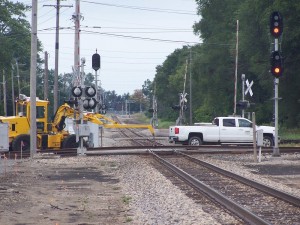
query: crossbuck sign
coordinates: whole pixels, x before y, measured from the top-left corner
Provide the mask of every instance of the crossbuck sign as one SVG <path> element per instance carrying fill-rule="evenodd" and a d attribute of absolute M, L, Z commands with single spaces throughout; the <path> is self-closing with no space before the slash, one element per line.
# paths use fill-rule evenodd
<path fill-rule="evenodd" d="M 252 80 L 250 84 L 249 83 L 248 78 L 246 81 L 247 88 L 245 92 L 245 95 L 247 95 L 248 91 L 251 97 L 253 96 L 252 88 L 251 90 L 251 88 L 254 82 Z"/>

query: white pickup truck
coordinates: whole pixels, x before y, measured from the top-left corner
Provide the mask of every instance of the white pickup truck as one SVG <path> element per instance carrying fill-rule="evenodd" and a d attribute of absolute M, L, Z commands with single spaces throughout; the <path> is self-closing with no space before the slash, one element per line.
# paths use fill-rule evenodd
<path fill-rule="evenodd" d="M 247 119 L 239 117 L 216 117 L 212 123 L 197 123 L 193 126 L 173 126 L 169 127 L 169 142 L 171 143 L 189 145 L 201 145 L 204 143 L 245 143 L 253 143 L 253 131 L 252 122 Z M 270 126 L 257 126 L 255 130 L 263 130 L 263 143 L 264 147 L 270 147 L 274 145 L 275 128 Z"/>

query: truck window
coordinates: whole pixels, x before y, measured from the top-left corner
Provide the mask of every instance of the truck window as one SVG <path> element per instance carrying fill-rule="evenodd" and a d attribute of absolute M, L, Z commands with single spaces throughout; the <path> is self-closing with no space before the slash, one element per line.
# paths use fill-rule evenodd
<path fill-rule="evenodd" d="M 240 127 L 252 127 L 252 123 L 250 121 L 242 119 L 238 119 L 239 128 Z"/>
<path fill-rule="evenodd" d="M 235 127 L 235 119 L 223 119 L 223 126 L 226 127 Z"/>

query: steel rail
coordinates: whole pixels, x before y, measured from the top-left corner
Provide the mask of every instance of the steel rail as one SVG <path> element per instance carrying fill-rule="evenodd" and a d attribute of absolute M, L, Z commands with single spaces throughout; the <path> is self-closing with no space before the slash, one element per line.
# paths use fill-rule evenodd
<path fill-rule="evenodd" d="M 189 184 L 199 191 L 205 194 L 217 202 L 222 205 L 245 221 L 250 224 L 257 225 L 268 225 L 271 223 L 261 218 L 250 211 L 246 209 L 241 206 L 215 190 L 197 179 L 193 177 L 179 168 L 160 157 L 156 154 L 154 152 L 150 152 L 158 162 L 159 162 L 182 179 Z"/>
<path fill-rule="evenodd" d="M 146 146 L 123 146 L 105 147 L 91 148 L 87 148 L 87 155 L 90 152 L 99 152 L 100 155 L 102 152 L 107 151 L 105 154 L 125 154 L 126 150 L 147 150 L 152 150 L 158 152 L 162 150 L 166 152 L 166 150 L 173 151 L 179 150 L 182 152 L 190 154 L 188 155 L 195 154 L 248 154 L 253 152 L 252 148 L 248 146 L 220 146 L 208 145 L 196 146 L 174 145 L 166 145 L 162 146 L 154 145 L 150 145 Z M 37 153 L 43 154 L 44 153 L 51 153 L 61 155 L 76 154 L 78 149 L 72 148 L 66 149 L 49 149 L 37 150 Z M 16 158 L 14 157 L 21 158 L 21 151 L 10 151 L 8 152 L 3 152 L 0 154 L 9 156 L 9 158 Z M 291 153 L 300 152 L 300 148 L 290 147 L 281 147 L 281 153 Z M 264 153 L 271 153 L 274 151 L 270 148 L 265 148 L 261 150 Z M 26 158 L 30 154 L 29 151 L 23 151 L 22 156 Z M 128 154 L 134 154 L 134 151 L 132 151 Z M 136 155 L 141 153 L 137 151 Z"/>
<path fill-rule="evenodd" d="M 300 207 L 300 198 L 278 190 L 268 186 L 249 179 L 243 177 L 239 175 L 226 170 L 220 168 L 211 164 L 195 158 L 183 153 L 179 152 L 175 152 L 187 158 L 193 162 L 216 172 L 225 176 L 252 187 L 263 192 L 280 199 L 285 201 L 295 206 Z"/>

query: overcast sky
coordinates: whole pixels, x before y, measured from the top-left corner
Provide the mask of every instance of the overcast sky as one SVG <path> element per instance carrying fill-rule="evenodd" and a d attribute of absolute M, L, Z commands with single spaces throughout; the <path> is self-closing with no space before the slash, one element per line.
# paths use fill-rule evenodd
<path fill-rule="evenodd" d="M 195 36 L 192 29 L 194 22 L 199 21 L 199 16 L 196 15 L 196 2 L 191 0 L 80 0 L 80 10 L 83 17 L 81 24 L 80 47 L 80 58 L 85 57 L 86 61 L 85 73 L 95 73 L 91 62 L 92 56 L 97 50 L 101 57 L 101 68 L 98 72 L 102 87 L 107 91 L 115 90 L 117 94 L 121 95 L 128 92 L 131 94 L 137 89 L 141 89 L 144 81 L 148 79 L 152 81 L 155 75 L 155 69 L 157 65 L 161 65 L 169 54 L 185 45 L 193 45 L 199 42 L 199 37 Z M 60 3 L 63 5 L 73 5 L 73 7 L 61 7 L 60 14 L 59 69 L 59 74 L 68 73 L 72 72 L 72 68 L 74 61 L 74 23 L 71 18 L 75 11 L 75 0 L 67 0 Z M 54 69 L 55 65 L 55 37 L 56 11 L 55 7 L 46 5 L 55 5 L 57 0 L 38 0 L 38 38 L 42 42 L 44 51 L 49 52 L 49 69 Z M 31 5 L 31 0 L 18 0 L 21 2 Z M 28 13 L 29 20 L 31 23 L 31 13 Z"/>

